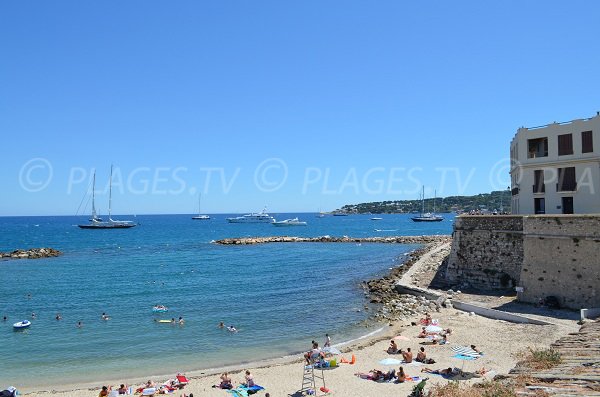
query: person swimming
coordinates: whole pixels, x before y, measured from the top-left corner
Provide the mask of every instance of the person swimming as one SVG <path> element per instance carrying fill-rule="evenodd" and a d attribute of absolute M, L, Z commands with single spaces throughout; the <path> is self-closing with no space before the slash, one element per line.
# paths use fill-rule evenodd
<path fill-rule="evenodd" d="M 238 332 L 236 328 L 232 325 L 228 326 L 227 325 L 227 330 L 231 332 L 235 332 L 234 333 Z"/>

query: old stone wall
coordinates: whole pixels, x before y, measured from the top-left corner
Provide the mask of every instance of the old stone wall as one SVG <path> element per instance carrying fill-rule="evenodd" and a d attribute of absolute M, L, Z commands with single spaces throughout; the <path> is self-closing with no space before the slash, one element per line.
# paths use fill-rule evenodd
<path fill-rule="evenodd" d="M 455 219 L 452 248 L 447 265 L 446 280 L 449 284 L 464 288 L 468 286 L 483 289 L 503 289 L 512 288 L 518 284 L 523 258 L 523 241 L 522 236 L 523 220 L 522 216 L 460 216 Z"/>
<path fill-rule="evenodd" d="M 556 296 L 561 306 L 576 309 L 588 307 L 600 307 L 600 215 L 533 215 L 529 216 L 461 216 L 456 218 L 451 253 L 448 258 L 445 278 L 449 284 L 461 287 L 469 286 L 485 290 L 519 287 L 519 300 L 534 303 L 549 296 Z"/>
<path fill-rule="evenodd" d="M 528 216 L 524 218 L 524 251 L 523 264 L 520 277 L 520 285 L 524 291 L 518 295 L 520 300 L 533 303 L 548 296 L 556 296 L 562 306 L 576 309 L 600 307 L 600 216 L 563 215 L 549 216 Z"/>

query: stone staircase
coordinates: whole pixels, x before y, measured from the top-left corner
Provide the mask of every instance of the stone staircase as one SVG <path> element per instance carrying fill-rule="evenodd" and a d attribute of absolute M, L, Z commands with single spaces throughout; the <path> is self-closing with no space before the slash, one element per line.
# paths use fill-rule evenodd
<path fill-rule="evenodd" d="M 516 391 L 518 396 L 535 396 L 538 390 L 544 391 L 551 396 L 582 396 L 591 397 L 600 396 L 600 321 L 583 324 L 578 333 L 570 334 L 556 341 L 551 347 L 560 353 L 562 362 L 558 365 L 550 369 L 535 371 L 518 366 L 509 372 L 511 376 L 525 375 L 532 378 L 525 387 Z"/>

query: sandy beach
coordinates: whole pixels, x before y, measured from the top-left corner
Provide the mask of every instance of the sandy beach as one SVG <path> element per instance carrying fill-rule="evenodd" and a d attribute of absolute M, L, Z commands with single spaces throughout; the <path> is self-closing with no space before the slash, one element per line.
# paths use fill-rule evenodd
<path fill-rule="evenodd" d="M 432 315 L 443 328 L 451 328 L 453 332 L 447 345 L 421 345 L 425 339 L 417 338 L 420 326 L 412 326 L 410 322 L 418 322 L 420 316 L 391 323 L 382 323 L 382 332 L 346 345 L 338 345 L 333 334 L 333 345 L 340 349 L 344 358 L 348 359 L 355 354 L 356 364 L 341 364 L 335 368 L 324 370 L 325 384 L 331 396 L 389 396 L 408 395 L 415 383 L 407 382 L 400 384 L 375 382 L 359 378 L 355 374 L 377 368 L 386 371 L 393 368 L 398 369 L 399 365 L 387 366 L 379 364 L 380 360 L 387 358 L 401 359 L 400 355 L 387 355 L 386 350 L 392 337 L 404 334 L 409 340 L 398 340 L 398 346 L 403 349 L 410 348 L 415 354 L 423 346 L 429 358 L 433 358 L 437 363 L 430 365 L 403 364 L 405 371 L 409 376 L 424 376 L 421 368 L 437 369 L 451 367 L 458 367 L 471 372 L 483 367 L 491 371 L 486 377 L 507 373 L 518 361 L 516 355 L 529 347 L 538 348 L 546 347 L 560 337 L 579 328 L 574 320 L 546 319 L 554 325 L 515 324 L 486 318 L 449 308 L 443 308 Z M 276 359 L 224 368 L 185 373 L 191 381 L 183 390 L 177 391 L 172 395 L 219 396 L 230 396 L 225 390 L 212 388 L 213 384 L 218 383 L 220 372 L 229 371 L 236 386 L 243 381 L 244 369 L 250 369 L 257 383 L 266 389 L 255 395 L 263 397 L 266 391 L 272 396 L 284 396 L 296 394 L 301 386 L 304 366 L 301 354 Z M 61 388 L 31 390 L 25 385 L 16 385 L 23 394 L 34 397 L 51 395 L 60 397 L 97 396 L 102 385 L 112 385 L 115 389 L 122 383 L 137 387 L 149 379 L 130 379 L 123 373 L 123 379 L 107 379 L 96 384 L 78 384 L 74 379 L 65 379 L 65 384 Z M 420 271 L 434 267 L 447 243 L 429 245 L 429 250 L 415 262 L 410 272 L 404 274 L 403 279 L 408 282 Z M 475 344 L 484 354 L 479 360 L 464 362 L 453 357 L 452 346 Z M 428 375 L 428 384 L 443 383 L 448 381 L 437 375 Z M 176 374 L 152 378 L 159 385 Z M 322 344 L 324 335 L 314 335 L 314 339 Z M 463 382 L 475 382 L 482 378 L 474 378 Z M 306 348 L 311 348 L 307 339 Z"/>

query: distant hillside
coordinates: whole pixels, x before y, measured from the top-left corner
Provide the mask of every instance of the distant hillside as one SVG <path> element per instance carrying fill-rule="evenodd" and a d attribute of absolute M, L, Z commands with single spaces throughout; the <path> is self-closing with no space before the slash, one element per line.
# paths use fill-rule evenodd
<path fill-rule="evenodd" d="M 441 198 L 437 198 L 435 204 L 436 212 L 467 212 L 473 210 L 500 211 L 502 207 L 504 211 L 510 212 L 510 204 L 511 196 L 509 191 L 494 191 L 490 193 L 479 194 L 474 196 L 452 196 Z M 371 213 L 375 214 L 388 213 L 403 213 L 420 212 L 422 204 L 420 200 L 399 200 L 391 201 L 375 202 L 345 205 L 340 209 L 332 212 L 345 213 Z M 425 212 L 433 212 L 434 198 L 425 199 Z"/>

